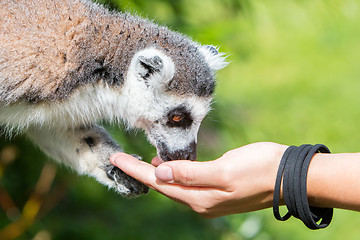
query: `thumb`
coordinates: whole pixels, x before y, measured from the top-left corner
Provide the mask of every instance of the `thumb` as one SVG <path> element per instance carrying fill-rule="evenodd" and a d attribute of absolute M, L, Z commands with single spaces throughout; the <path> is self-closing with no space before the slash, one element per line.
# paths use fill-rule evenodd
<path fill-rule="evenodd" d="M 222 188 L 218 185 L 223 182 L 218 165 L 215 161 L 203 162 L 196 162 L 185 160 L 175 160 L 177 161 L 168 162 L 160 164 L 155 170 L 155 175 L 157 179 L 164 182 L 173 183 L 186 186 L 194 186 L 211 187 Z"/>

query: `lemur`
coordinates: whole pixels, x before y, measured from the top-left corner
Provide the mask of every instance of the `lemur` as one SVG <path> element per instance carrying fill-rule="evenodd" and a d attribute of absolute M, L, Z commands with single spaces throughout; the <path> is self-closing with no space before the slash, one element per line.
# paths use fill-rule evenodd
<path fill-rule="evenodd" d="M 196 160 L 197 133 L 201 122 L 209 110 L 215 85 L 215 72 L 226 66 L 225 56 L 212 46 L 203 46 L 183 35 L 158 25 L 151 21 L 126 13 L 112 11 L 101 5 L 87 0 L 0 0 L 0 124 L 7 134 L 23 132 L 50 157 L 74 169 L 80 174 L 92 176 L 99 182 L 126 196 L 135 196 L 148 192 L 147 187 L 110 164 L 109 157 L 114 153 L 122 150 L 119 146 L 98 123 L 104 120 L 117 123 L 124 123 L 129 128 L 139 128 L 144 130 L 150 143 L 156 147 L 157 153 L 163 161 L 182 159 Z"/>

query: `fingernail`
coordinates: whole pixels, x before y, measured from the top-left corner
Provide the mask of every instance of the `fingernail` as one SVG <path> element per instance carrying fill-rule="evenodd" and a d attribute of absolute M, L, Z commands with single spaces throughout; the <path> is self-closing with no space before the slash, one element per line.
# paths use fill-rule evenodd
<path fill-rule="evenodd" d="M 165 166 L 160 165 L 160 166 L 156 168 L 155 173 L 156 178 L 164 182 L 169 182 L 173 181 L 173 175 L 171 167 Z"/>

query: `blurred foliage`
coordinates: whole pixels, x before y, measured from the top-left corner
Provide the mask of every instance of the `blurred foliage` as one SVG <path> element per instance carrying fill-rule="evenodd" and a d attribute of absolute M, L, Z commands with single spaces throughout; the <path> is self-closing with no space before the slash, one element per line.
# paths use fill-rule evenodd
<path fill-rule="evenodd" d="M 146 17 L 190 36 L 201 43 L 219 45 L 222 51 L 229 53 L 230 66 L 218 73 L 218 83 L 213 109 L 202 125 L 199 135 L 199 160 L 215 159 L 228 150 L 248 143 L 260 141 L 273 141 L 286 144 L 324 143 L 334 152 L 349 152 L 360 151 L 360 134 L 356 134 L 360 120 L 360 63 L 360 3 L 356 0 L 292 0 L 255 1 L 239 0 L 131 0 L 102 0 L 111 8 L 130 12 Z M 309 231 L 299 220 L 290 220 L 285 223 L 278 222 L 273 218 L 271 209 L 245 214 L 229 216 L 210 220 L 203 219 L 188 209 L 154 192 L 140 198 L 128 200 L 122 198 L 91 179 L 77 176 L 72 172 L 59 166 L 54 167 L 48 159 L 21 135 L 10 140 L 1 137 L 0 145 L 0 227 L 21 239 L 47 240 L 52 239 L 217 239 L 225 240 L 250 239 L 262 240 L 280 239 L 358 239 L 360 218 L 358 213 L 336 210 L 333 222 L 327 230 Z M 118 141 L 122 143 L 126 151 L 144 156 L 144 160 L 150 160 L 156 152 L 146 141 L 143 133 L 127 132 L 113 126 L 108 126 L 109 130 Z"/>

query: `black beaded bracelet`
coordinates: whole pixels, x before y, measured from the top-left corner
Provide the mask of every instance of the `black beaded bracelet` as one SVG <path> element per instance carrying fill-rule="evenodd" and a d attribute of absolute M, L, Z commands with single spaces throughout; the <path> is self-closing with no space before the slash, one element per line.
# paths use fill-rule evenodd
<path fill-rule="evenodd" d="M 304 144 L 299 147 L 291 146 L 287 149 L 282 157 L 279 167 L 275 184 L 273 202 L 273 211 L 274 215 L 277 220 L 284 221 L 288 219 L 292 216 L 299 219 L 310 229 L 319 229 L 327 227 L 331 222 L 333 214 L 333 208 L 324 208 L 309 206 L 307 194 L 307 175 L 310 162 L 315 153 L 319 152 L 324 153 L 330 153 L 329 149 L 324 145 L 320 144 L 314 145 Z M 283 186 L 283 195 L 286 207 L 287 207 L 288 211 L 283 217 L 280 215 L 279 206 L 280 192 L 281 182 Z M 316 223 L 320 221 L 320 224 Z"/>

